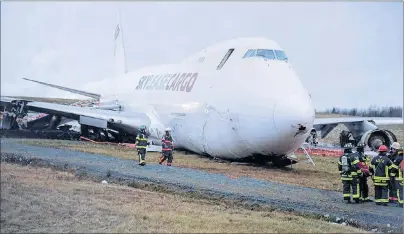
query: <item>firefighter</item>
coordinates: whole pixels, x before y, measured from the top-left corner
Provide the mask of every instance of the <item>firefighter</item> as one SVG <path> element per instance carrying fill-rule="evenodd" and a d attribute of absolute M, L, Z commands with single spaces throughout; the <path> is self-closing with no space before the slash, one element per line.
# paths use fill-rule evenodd
<path fill-rule="evenodd" d="M 381 145 L 378 149 L 379 154 L 372 159 L 370 166 L 370 171 L 372 174 L 372 178 L 374 183 L 375 189 L 375 199 L 376 205 L 380 205 L 387 206 L 389 201 L 388 198 L 388 189 L 389 175 L 389 171 L 397 167 L 392 162 L 387 156 L 388 149 L 385 145 Z"/>
<path fill-rule="evenodd" d="M 344 145 L 344 154 L 339 158 L 338 167 L 343 185 L 343 192 L 344 200 L 351 204 L 351 187 L 352 189 L 352 197 L 355 202 L 359 204 L 360 198 L 360 189 L 358 176 L 361 172 L 359 165 L 359 160 L 352 151 L 353 146 L 350 142 Z"/>
<path fill-rule="evenodd" d="M 359 175 L 360 195 L 360 201 L 365 202 L 369 202 L 371 201 L 368 196 L 369 190 L 368 183 L 367 185 L 367 180 L 370 175 L 370 173 L 368 165 L 369 161 L 369 157 L 368 156 L 364 154 L 364 143 L 360 142 L 359 142 L 356 148 L 357 150 L 357 157 L 358 155 L 360 169 L 362 173 Z"/>
<path fill-rule="evenodd" d="M 400 168 L 400 164 L 404 163 L 403 162 L 403 150 L 398 142 L 394 142 L 391 146 L 390 149 L 391 159 L 393 163 L 396 167 L 395 170 L 390 173 L 391 178 L 393 178 L 394 184 L 393 184 L 389 199 L 393 200 L 398 201 L 400 207 L 403 207 L 403 181 L 403 168 Z"/>
<path fill-rule="evenodd" d="M 143 126 L 140 126 L 139 132 L 136 138 L 136 146 L 139 158 L 139 165 L 145 166 L 144 165 L 146 164 L 145 159 L 147 150 L 146 149 L 149 144 L 148 139 L 146 132 L 146 126 L 142 125 Z"/>
<path fill-rule="evenodd" d="M 171 166 L 173 158 L 173 152 L 172 152 L 174 148 L 173 144 L 173 140 L 170 131 L 171 133 L 171 129 L 170 128 L 166 128 L 165 130 L 165 134 L 162 138 L 162 155 L 159 160 L 159 164 L 161 165 L 167 158 L 167 166 Z"/>
<path fill-rule="evenodd" d="M 395 185 L 395 172 L 390 172 L 390 179 L 388 182 L 389 199 L 389 203 L 396 203 L 398 199 L 397 200 Z M 390 146 L 390 151 L 386 154 L 388 158 L 392 161 L 395 156 L 392 151 Z"/>

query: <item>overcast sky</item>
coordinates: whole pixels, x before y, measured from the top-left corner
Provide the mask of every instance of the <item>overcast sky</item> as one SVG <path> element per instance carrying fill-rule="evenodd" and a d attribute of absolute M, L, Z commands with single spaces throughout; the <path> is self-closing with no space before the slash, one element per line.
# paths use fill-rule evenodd
<path fill-rule="evenodd" d="M 56 97 L 72 97 L 71 94 L 22 80 L 21 76 L 76 88 L 85 88 L 90 83 L 98 80 L 109 79 L 114 76 L 115 68 L 113 53 L 114 45 L 114 32 L 117 21 L 117 10 L 119 6 L 122 10 L 127 62 L 129 71 L 145 66 L 164 63 L 176 63 L 193 53 L 219 41 L 240 37 L 262 36 L 277 41 L 284 49 L 302 81 L 312 95 L 316 109 L 322 109 L 334 106 L 349 107 L 366 107 L 370 105 L 403 105 L 403 3 L 359 2 L 319 3 L 310 2 L 298 3 L 259 2 L 251 3 L 221 3 L 207 2 L 203 3 L 127 2 L 112 3 L 102 2 L 83 3 L 77 2 L 1 2 L 1 95 L 14 95 Z"/>

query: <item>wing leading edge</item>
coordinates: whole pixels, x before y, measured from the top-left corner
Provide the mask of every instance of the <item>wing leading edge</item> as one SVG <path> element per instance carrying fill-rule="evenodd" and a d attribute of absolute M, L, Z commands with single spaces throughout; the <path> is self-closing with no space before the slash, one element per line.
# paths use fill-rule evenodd
<path fill-rule="evenodd" d="M 361 122 L 366 121 L 373 122 L 377 125 L 388 125 L 403 124 L 403 118 L 399 117 L 396 118 L 392 117 L 342 117 L 340 118 L 316 118 L 314 122 L 314 125 L 322 125 L 337 124 L 350 123 Z"/>
<path fill-rule="evenodd" d="M 375 131 L 379 129 L 378 125 L 398 125 L 403 124 L 403 119 L 399 117 L 398 118 L 386 117 L 387 118 L 381 117 L 343 117 L 339 118 L 319 118 L 315 119 L 313 126 L 314 129 L 321 132 L 321 138 L 326 137 L 338 124 L 344 124 L 355 136 L 369 135 L 369 133 Z M 385 130 L 379 130 L 384 131 L 390 134 L 395 135 L 389 131 Z M 394 135 L 393 139 L 396 139 Z"/>
<path fill-rule="evenodd" d="M 22 78 L 22 79 L 33 82 L 37 83 L 54 88 L 62 90 L 73 93 L 89 97 L 93 98 L 97 100 L 100 100 L 101 95 L 99 94 L 88 92 L 80 90 L 70 88 L 56 85 L 43 82 L 30 79 L 26 78 Z"/>

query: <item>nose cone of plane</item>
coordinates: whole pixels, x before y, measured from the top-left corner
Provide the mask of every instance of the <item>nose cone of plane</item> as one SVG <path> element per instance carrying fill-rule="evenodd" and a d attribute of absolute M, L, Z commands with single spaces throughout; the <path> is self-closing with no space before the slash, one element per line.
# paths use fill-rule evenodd
<path fill-rule="evenodd" d="M 314 108 L 310 97 L 306 91 L 306 95 L 300 95 L 292 94 L 283 98 L 275 107 L 274 114 L 274 126 L 278 133 L 279 139 L 279 145 L 278 149 L 282 152 L 290 152 L 299 147 L 304 142 L 313 126 L 315 115 Z"/>

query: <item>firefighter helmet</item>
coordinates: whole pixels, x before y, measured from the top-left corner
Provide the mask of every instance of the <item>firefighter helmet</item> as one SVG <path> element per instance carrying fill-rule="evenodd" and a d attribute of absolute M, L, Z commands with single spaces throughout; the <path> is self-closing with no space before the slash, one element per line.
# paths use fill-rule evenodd
<path fill-rule="evenodd" d="M 378 149 L 379 152 L 387 152 L 388 150 L 388 149 L 385 145 L 381 145 Z"/>
<path fill-rule="evenodd" d="M 360 142 L 357 144 L 357 148 L 364 148 L 365 146 L 366 145 L 362 142 Z"/>
<path fill-rule="evenodd" d="M 353 144 L 352 143 L 348 143 L 344 145 L 344 149 L 352 149 L 353 148 Z"/>
<path fill-rule="evenodd" d="M 169 128 L 168 126 L 166 129 L 165 127 L 165 132 L 170 132 L 171 130 L 170 126 Z"/>
<path fill-rule="evenodd" d="M 143 130 L 146 130 L 146 126 L 145 125 L 141 125 L 140 128 L 141 132 Z"/>
<path fill-rule="evenodd" d="M 344 154 L 347 153 L 352 153 L 353 146 L 352 143 L 346 143 L 344 146 Z"/>
<path fill-rule="evenodd" d="M 399 150 L 401 147 L 399 143 L 398 142 L 394 142 L 391 146 L 392 149 Z"/>

